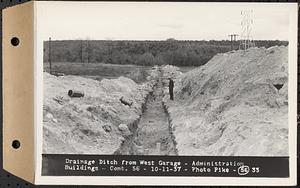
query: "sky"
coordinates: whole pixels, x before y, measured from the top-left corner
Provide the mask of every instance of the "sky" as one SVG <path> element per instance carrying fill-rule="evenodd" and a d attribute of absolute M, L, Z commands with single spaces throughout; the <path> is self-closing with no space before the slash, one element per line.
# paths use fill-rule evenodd
<path fill-rule="evenodd" d="M 229 40 L 229 34 L 236 34 L 241 35 L 242 28 L 241 23 L 243 17 L 240 11 L 249 10 L 253 10 L 252 14 L 253 24 L 251 25 L 252 31 L 251 35 L 254 40 L 288 40 L 289 28 L 289 15 L 292 9 L 291 4 L 258 3 L 205 3 L 153 2 L 59 2 L 38 2 L 37 9 L 37 15 L 38 30 L 45 41 L 50 37 L 54 40 L 87 39 L 94 40 L 164 40 L 170 38 L 174 38 L 178 40 Z"/>

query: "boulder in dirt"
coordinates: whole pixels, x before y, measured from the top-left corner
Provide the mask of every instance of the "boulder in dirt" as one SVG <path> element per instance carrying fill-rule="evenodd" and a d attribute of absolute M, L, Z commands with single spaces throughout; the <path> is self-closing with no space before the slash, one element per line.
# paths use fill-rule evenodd
<path fill-rule="evenodd" d="M 105 132 L 111 132 L 112 130 L 112 129 L 111 125 L 107 124 L 103 125 L 102 127 Z"/>
<path fill-rule="evenodd" d="M 48 119 L 53 119 L 54 118 L 52 114 L 51 113 L 47 113 L 46 116 Z"/>
<path fill-rule="evenodd" d="M 120 124 L 118 127 L 118 128 L 124 136 L 128 136 L 132 134 L 127 125 L 125 124 Z"/>
<path fill-rule="evenodd" d="M 86 110 L 90 112 L 97 112 L 97 107 L 95 106 L 89 106 L 89 108 L 88 106 Z"/>
<path fill-rule="evenodd" d="M 120 102 L 123 104 L 131 107 L 133 103 L 131 100 L 126 97 L 122 96 L 120 99 Z"/>
<path fill-rule="evenodd" d="M 129 130 L 127 125 L 125 124 L 120 124 L 118 127 L 120 131 L 125 131 Z"/>

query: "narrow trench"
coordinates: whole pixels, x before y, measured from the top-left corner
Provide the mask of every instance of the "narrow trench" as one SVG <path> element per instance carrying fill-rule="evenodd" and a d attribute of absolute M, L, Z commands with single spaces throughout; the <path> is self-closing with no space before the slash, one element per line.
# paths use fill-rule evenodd
<path fill-rule="evenodd" d="M 131 136 L 127 137 L 122 145 L 119 149 L 115 154 L 122 155 L 177 155 L 176 147 L 172 133 L 170 128 L 169 121 L 167 113 L 164 108 L 162 101 L 163 97 L 163 84 L 160 78 L 157 83 L 154 87 L 153 92 L 149 94 L 147 101 L 145 105 L 145 109 L 143 113 L 140 118 L 129 127 L 133 133 Z"/>

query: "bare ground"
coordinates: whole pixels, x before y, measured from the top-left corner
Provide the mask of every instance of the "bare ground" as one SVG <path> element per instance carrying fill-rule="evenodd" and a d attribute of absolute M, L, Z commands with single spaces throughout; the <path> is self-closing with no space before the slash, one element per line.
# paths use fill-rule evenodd
<path fill-rule="evenodd" d="M 168 116 L 164 109 L 162 101 L 164 94 L 163 89 L 163 85 L 162 81 L 160 77 L 154 89 L 153 93 L 150 94 L 146 106 L 146 108 L 140 119 L 137 123 L 136 129 L 132 135 L 126 139 L 119 151 L 115 154 L 140 155 L 177 155 L 177 151 L 175 145 L 172 133 L 170 129 L 169 123 Z"/>
<path fill-rule="evenodd" d="M 166 95 L 164 98 L 164 103 L 171 118 L 172 126 L 172 131 L 175 137 L 176 147 L 179 155 L 212 156 L 288 156 L 288 134 L 289 130 L 288 107 L 288 48 L 283 46 L 275 46 L 267 49 L 263 48 L 252 48 L 245 51 L 239 50 L 217 55 L 206 64 L 184 74 L 178 74 L 174 79 L 174 101 L 170 101 Z M 176 68 L 171 66 L 166 66 L 161 69 L 166 78 L 177 72 Z M 165 93 L 169 92 L 165 87 Z"/>

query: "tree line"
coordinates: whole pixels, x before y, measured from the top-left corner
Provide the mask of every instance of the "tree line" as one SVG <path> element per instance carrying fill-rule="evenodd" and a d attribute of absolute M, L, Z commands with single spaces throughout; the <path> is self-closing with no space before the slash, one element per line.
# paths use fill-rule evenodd
<path fill-rule="evenodd" d="M 49 56 L 49 41 L 44 41 L 44 62 L 48 62 L 50 60 L 53 62 L 60 62 L 95 63 L 118 64 L 131 64 L 148 66 L 168 64 L 179 66 L 199 66 L 204 64 L 209 61 L 212 57 L 218 53 L 223 53 L 231 50 L 231 41 L 227 40 L 217 41 L 213 40 L 209 41 L 181 41 L 173 39 L 169 39 L 164 41 L 125 41 L 103 40 L 71 40 L 51 41 L 51 56 Z M 271 41 L 263 40 L 258 41 L 254 41 L 257 47 L 266 47 L 266 48 L 277 45 L 288 45 L 288 41 L 281 41 L 275 40 Z M 234 45 L 234 49 L 238 49 L 239 41 L 235 41 Z"/>

